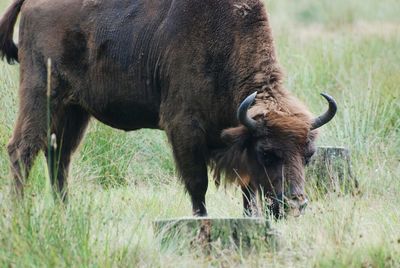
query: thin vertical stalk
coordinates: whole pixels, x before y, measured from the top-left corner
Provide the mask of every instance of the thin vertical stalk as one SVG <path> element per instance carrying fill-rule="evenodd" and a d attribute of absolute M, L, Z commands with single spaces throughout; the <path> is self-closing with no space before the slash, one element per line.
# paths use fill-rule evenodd
<path fill-rule="evenodd" d="M 54 174 L 52 174 L 53 170 L 53 158 L 51 144 L 51 78 L 52 62 L 50 58 L 48 58 L 47 65 L 47 91 L 46 95 L 47 99 L 47 145 L 48 155 L 47 159 L 48 163 L 48 167 L 50 179 L 51 184 L 53 183 L 52 180 Z M 54 185 L 50 185 L 53 187 Z"/>

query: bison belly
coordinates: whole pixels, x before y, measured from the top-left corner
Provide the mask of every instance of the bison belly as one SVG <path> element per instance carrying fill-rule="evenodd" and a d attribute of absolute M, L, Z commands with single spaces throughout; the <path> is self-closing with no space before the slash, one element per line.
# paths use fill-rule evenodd
<path fill-rule="evenodd" d="M 112 127 L 128 131 L 143 128 L 151 128 L 156 129 L 160 127 L 158 126 L 159 120 L 159 115 L 157 110 L 150 105 L 146 103 L 134 102 L 127 100 L 119 100 L 117 101 L 103 103 L 100 105 L 95 105 L 92 107 L 87 107 L 87 109 L 95 118 L 104 123 Z"/>

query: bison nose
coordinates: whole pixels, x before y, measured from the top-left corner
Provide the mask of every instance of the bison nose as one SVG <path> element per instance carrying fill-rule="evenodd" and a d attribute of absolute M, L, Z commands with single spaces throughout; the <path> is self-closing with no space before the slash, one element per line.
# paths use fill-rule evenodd
<path fill-rule="evenodd" d="M 299 203 L 299 208 L 301 212 L 303 212 L 307 206 L 308 204 L 308 200 L 306 197 L 304 200 Z"/>
<path fill-rule="evenodd" d="M 304 211 L 307 206 L 308 202 L 308 199 L 303 195 L 295 195 L 297 196 L 292 196 L 288 201 L 289 208 L 290 212 L 290 214 L 296 217 L 300 216 L 300 215 L 304 214 Z"/>

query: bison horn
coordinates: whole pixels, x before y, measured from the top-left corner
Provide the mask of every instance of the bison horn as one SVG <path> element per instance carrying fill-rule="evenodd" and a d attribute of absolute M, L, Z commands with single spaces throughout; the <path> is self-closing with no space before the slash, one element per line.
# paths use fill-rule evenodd
<path fill-rule="evenodd" d="M 248 96 L 240 105 L 237 112 L 237 115 L 239 122 L 245 126 L 250 130 L 254 130 L 256 127 L 256 121 L 248 116 L 247 113 L 249 107 L 254 101 L 257 94 L 257 92 L 254 92 L 254 93 Z"/>
<path fill-rule="evenodd" d="M 313 123 L 312 124 L 311 130 L 314 130 L 324 125 L 330 121 L 335 115 L 337 110 L 337 106 L 336 102 L 332 97 L 327 94 L 323 93 L 320 94 L 328 101 L 329 107 L 327 111 L 322 115 L 314 119 Z"/>

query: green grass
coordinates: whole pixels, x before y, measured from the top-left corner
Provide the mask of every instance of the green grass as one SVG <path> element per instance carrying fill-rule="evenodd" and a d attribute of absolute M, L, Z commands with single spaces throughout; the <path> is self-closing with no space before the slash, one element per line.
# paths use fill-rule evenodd
<path fill-rule="evenodd" d="M 338 99 L 339 111 L 336 119 L 322 130 L 318 144 L 323 145 L 334 145 L 350 147 L 354 172 L 361 183 L 362 196 L 329 194 L 312 202 L 305 216 L 272 223 L 282 236 L 282 247 L 276 251 L 264 248 L 248 253 L 237 250 L 226 250 L 216 247 L 212 256 L 205 256 L 200 252 L 182 248 L 183 242 L 170 245 L 167 249 L 161 249 L 160 244 L 151 227 L 152 221 L 158 218 L 188 216 L 191 211 L 188 197 L 176 177 L 170 150 L 163 132 L 146 130 L 129 133 L 117 131 L 93 121 L 79 151 L 74 157 L 70 177 L 70 202 L 66 208 L 54 202 L 51 196 L 44 157 L 40 156 L 36 162 L 29 183 L 25 200 L 13 205 L 9 196 L 10 175 L 5 147 L 11 135 L 17 107 L 18 67 L 0 63 L 0 267 L 73 267 L 156 266 L 177 267 L 208 266 L 317 267 L 400 267 L 400 52 L 400 2 L 395 0 L 319 1 L 297 1 L 281 0 L 268 2 L 279 58 L 287 74 L 286 85 L 317 114 L 325 109 L 326 104 L 318 94 L 324 90 Z M 241 216 L 241 198 L 238 189 L 217 190 L 212 186 L 207 195 L 210 216 Z M 0 5 L 0 11 L 7 5 L 4 0 Z"/>

